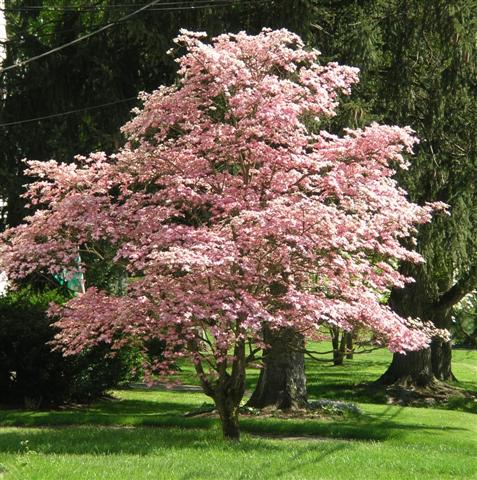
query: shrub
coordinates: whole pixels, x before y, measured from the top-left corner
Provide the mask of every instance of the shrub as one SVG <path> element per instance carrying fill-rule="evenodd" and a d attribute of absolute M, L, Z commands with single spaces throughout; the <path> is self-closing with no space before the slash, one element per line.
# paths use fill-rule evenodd
<path fill-rule="evenodd" d="M 109 389 L 129 379 L 132 371 L 139 363 L 139 355 L 131 348 L 124 348 L 112 357 L 109 345 L 101 344 L 88 351 L 72 357 L 64 357 L 60 351 L 52 351 L 50 343 L 56 332 L 52 325 L 52 321 L 46 314 L 46 310 L 51 300 L 61 304 L 65 299 L 57 292 L 33 293 L 27 289 L 17 293 L 12 293 L 0 298 L 0 404 L 23 405 L 29 408 L 58 405 L 67 402 L 81 402 L 90 401 L 102 395 Z"/>

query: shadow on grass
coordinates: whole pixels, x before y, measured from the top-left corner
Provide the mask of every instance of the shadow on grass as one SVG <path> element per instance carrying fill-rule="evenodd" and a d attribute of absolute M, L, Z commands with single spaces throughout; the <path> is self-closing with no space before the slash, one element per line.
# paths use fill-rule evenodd
<path fill-rule="evenodd" d="M 389 392 L 383 387 L 378 384 L 371 382 L 364 382 L 356 384 L 341 382 L 333 382 L 333 377 L 317 384 L 307 385 L 309 397 L 313 399 L 320 399 L 324 398 L 329 399 L 364 403 L 389 404 Z M 462 389 L 471 395 L 450 397 L 447 402 L 425 403 L 424 401 L 420 403 L 416 402 L 412 406 L 424 408 L 429 408 L 431 405 L 433 409 L 454 410 L 470 413 L 477 413 L 477 402 L 475 401 L 476 391 L 472 388 L 473 384 L 469 382 L 455 382 L 451 385 Z"/>
<path fill-rule="evenodd" d="M 310 398 L 325 398 L 329 399 L 367 403 L 374 403 L 383 404 L 387 403 L 387 397 L 384 389 L 372 389 L 366 384 L 359 384 L 355 385 L 347 383 L 335 383 L 331 381 L 326 383 L 314 384 L 308 386 L 308 393 Z"/>
<path fill-rule="evenodd" d="M 28 427 L 43 426 L 94 425 L 112 426 L 116 425 L 129 426 L 153 425 L 162 426 L 174 426 L 188 428 L 190 422 L 183 414 L 198 407 L 196 403 L 187 403 L 183 401 L 172 402 L 140 400 L 104 400 L 90 406 L 61 410 L 34 411 L 28 410 L 0 410 L 0 426 L 24 426 Z M 200 428 L 206 427 L 213 423 L 213 419 L 202 418 Z"/>
<path fill-rule="evenodd" d="M 153 450 L 188 448 L 201 448 L 216 444 L 223 448 L 226 444 L 222 442 L 218 419 L 214 417 L 185 417 L 184 413 L 197 407 L 196 403 L 137 400 L 112 400 L 101 402 L 87 409 L 42 412 L 0 411 L 0 426 L 47 427 L 0 431 L 0 452 L 19 452 L 22 440 L 29 440 L 29 448 L 42 453 L 97 453 L 112 454 L 121 453 L 146 454 Z M 437 427 L 400 421 L 396 421 L 403 408 L 390 407 L 378 414 L 326 419 L 306 419 L 241 416 L 240 423 L 242 432 L 273 438 L 296 436 L 322 440 L 338 440 L 383 441 L 391 437 L 398 438 L 403 433 L 419 430 L 431 431 L 435 430 L 442 431 L 442 426 Z M 245 449 L 253 443 L 253 448 L 269 448 L 270 442 L 264 442 L 257 439 L 248 439 L 237 448 Z M 445 430 L 462 430 L 449 427 Z"/>
<path fill-rule="evenodd" d="M 403 412 L 403 407 L 390 406 L 379 414 L 367 415 L 362 415 L 358 417 L 338 418 L 319 420 L 309 419 L 299 420 L 291 419 L 283 420 L 270 418 L 242 419 L 241 426 L 243 431 L 265 435 L 295 435 L 317 437 L 338 440 L 384 441 L 390 438 L 398 438 L 403 434 L 415 432 L 421 430 L 428 432 L 440 432 L 444 430 L 456 432 L 466 430 L 458 427 L 431 426 L 418 423 L 396 421 L 397 417 Z"/>
<path fill-rule="evenodd" d="M 145 455 L 155 452 L 160 454 L 161 450 L 188 449 L 202 449 L 206 446 L 214 448 L 214 444 L 223 448 L 227 448 L 227 444 L 221 441 L 218 430 L 211 432 L 207 430 L 193 429 L 123 428 L 82 426 L 77 426 L 73 428 L 41 428 L 17 430 L 11 430 L 0 432 L 0 452 L 17 453 L 24 453 L 23 446 L 27 439 L 29 451 L 44 454 L 124 454 Z M 246 442 L 238 448 L 245 449 L 260 449 L 260 442 Z M 265 444 L 263 448 L 270 448 Z"/>
<path fill-rule="evenodd" d="M 302 448 L 296 449 L 296 453 L 291 457 L 287 463 L 287 467 L 281 466 L 279 472 L 275 472 L 273 476 L 280 479 L 299 478 L 295 476 L 291 477 L 295 473 L 301 470 L 307 465 L 317 466 L 326 458 L 350 447 L 344 442 L 338 444 L 329 442 L 312 445 L 308 443 Z M 276 470 L 275 466 L 276 460 L 276 456 L 260 464 L 255 466 L 256 471 L 263 471 L 263 472 Z M 310 451 L 310 449 L 314 449 L 320 451 L 307 460 L 304 459 L 304 454 Z M 289 447 L 285 444 L 281 449 L 286 449 Z M 191 476 L 183 479 L 186 480 L 190 480 Z"/>

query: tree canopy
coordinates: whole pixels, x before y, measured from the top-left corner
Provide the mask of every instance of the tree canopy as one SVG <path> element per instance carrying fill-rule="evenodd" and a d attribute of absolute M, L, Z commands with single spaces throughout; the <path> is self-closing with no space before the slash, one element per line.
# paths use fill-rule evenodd
<path fill-rule="evenodd" d="M 170 361 L 186 355 L 193 361 L 205 392 L 214 399 L 222 418 L 225 436 L 237 436 L 236 412 L 245 387 L 245 367 L 262 345 L 263 323 L 271 328 L 292 327 L 311 337 L 322 322 L 350 330 L 355 324 L 369 327 L 395 352 L 424 348 L 438 331 L 413 319 L 401 318 L 380 301 L 382 292 L 413 280 L 398 272 L 398 261 L 421 262 L 422 256 L 400 244 L 403 238 L 412 238 L 417 225 L 428 222 L 432 211 L 444 205 L 437 203 L 420 206 L 410 202 L 393 177 L 396 168 L 409 166 L 402 154 L 411 152 L 415 139 L 410 129 L 374 124 L 364 129 L 348 130 L 342 138 L 324 131 L 313 133 L 307 126 L 335 114 L 340 94 L 348 95 L 357 78 L 357 69 L 332 63 L 319 66 L 317 50 L 305 50 L 301 38 L 285 30 L 264 29 L 259 35 L 223 34 L 204 44 L 205 34 L 183 30 L 176 42 L 186 53 L 179 57 L 179 80 L 173 85 L 141 96 L 145 106 L 122 129 L 129 142 L 111 157 L 101 152 L 77 158 L 77 164 L 31 161 L 29 173 L 39 178 L 27 190 L 31 203 L 42 206 L 24 224 L 6 231 L 2 236 L 1 261 L 10 278 L 21 278 L 38 269 L 52 274 L 77 268 L 77 257 L 83 252 L 101 254 L 101 241 L 115 249 L 114 261 L 134 279 L 121 297 L 93 287 L 55 312 L 60 316 L 58 340 L 69 355 L 102 341 L 118 347 L 128 340 L 160 338 L 165 343 L 164 360 L 152 366 L 167 374 Z"/>

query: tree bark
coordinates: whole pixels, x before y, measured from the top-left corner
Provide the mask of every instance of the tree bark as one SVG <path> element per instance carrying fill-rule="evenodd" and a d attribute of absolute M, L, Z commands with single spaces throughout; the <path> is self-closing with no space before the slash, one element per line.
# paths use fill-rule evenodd
<path fill-rule="evenodd" d="M 472 266 L 455 284 L 442 295 L 433 307 L 431 318 L 437 327 L 447 329 L 451 326 L 452 312 L 453 307 L 469 293 L 477 287 L 477 266 Z M 439 380 L 444 381 L 455 381 L 457 380 L 452 371 L 452 341 L 446 342 L 439 339 L 434 339 L 431 345 L 431 359 L 434 376 Z"/>
<path fill-rule="evenodd" d="M 447 382 L 448 381 L 455 381 L 456 378 L 452 372 L 452 341 L 446 341 L 435 337 L 431 343 L 431 361 L 433 373 L 436 379 Z M 448 329 L 451 327 L 452 319 L 452 306 L 446 305 L 445 306 L 437 305 L 433 310 L 430 317 L 436 326 L 443 329 Z"/>
<path fill-rule="evenodd" d="M 448 382 L 457 380 L 451 369 L 452 349 L 452 342 L 447 342 L 440 340 L 434 340 L 431 344 L 431 358 L 433 374 L 439 380 Z"/>
<path fill-rule="evenodd" d="M 347 332 L 341 330 L 337 327 L 330 327 L 331 333 L 333 352 L 333 366 L 339 366 L 343 365 L 345 356 L 346 348 L 346 344 L 347 338 L 346 336 Z M 341 338 L 339 337 L 341 332 Z"/>
<path fill-rule="evenodd" d="M 283 410 L 287 410 L 307 407 L 306 377 L 304 367 L 304 351 L 305 343 L 303 335 L 290 328 L 282 329 L 278 331 L 270 331 L 268 327 L 264 327 L 264 340 L 269 346 L 264 353 L 263 365 L 256 388 L 247 405 L 256 408 L 263 408 L 269 406 L 274 406 Z"/>
<path fill-rule="evenodd" d="M 455 380 L 451 367 L 452 349 L 451 342 L 435 339 L 431 342 L 431 347 L 417 352 L 409 352 L 405 355 L 394 353 L 392 362 L 387 371 L 379 378 L 377 382 L 385 385 L 398 384 L 404 386 L 411 386 L 424 387 L 430 385 L 438 380 L 445 381 Z M 426 303 L 422 294 L 417 288 L 415 284 L 410 284 L 403 289 L 391 291 L 390 306 L 399 314 L 404 317 L 418 317 L 426 321 L 430 321 L 439 328 L 449 328 L 451 321 L 452 306 L 462 298 L 462 292 L 458 288 L 459 283 L 457 283 L 436 301 Z"/>
<path fill-rule="evenodd" d="M 413 385 L 422 387 L 430 384 L 438 380 L 447 382 L 457 380 L 452 371 L 452 342 L 436 339 L 431 342 L 431 347 L 417 352 L 409 352 L 405 355 L 399 354 L 394 354 L 391 365 L 377 382 L 388 385 L 395 383 L 405 386 L 409 386 Z"/>
<path fill-rule="evenodd" d="M 424 387 L 429 386 L 434 383 L 436 379 L 433 372 L 430 347 L 419 351 L 402 354 L 395 353 L 391 363 L 387 370 L 377 381 L 377 383 L 386 386 L 395 384 L 400 386 L 409 387 Z M 391 293 L 389 304 L 394 311 L 403 317 L 418 317 L 422 319 L 429 320 L 429 305 L 425 304 L 424 298 L 420 289 L 421 285 L 417 282 L 409 285 L 402 289 L 393 289 Z"/>
<path fill-rule="evenodd" d="M 383 385 L 388 385 L 397 384 L 406 387 L 412 386 L 425 387 L 436 381 L 433 373 L 431 359 L 431 351 L 429 348 L 414 352 L 409 352 L 406 354 L 394 354 L 391 364 L 385 373 L 379 378 L 377 382 Z"/>
<path fill-rule="evenodd" d="M 220 417 L 222 430 L 224 439 L 231 441 L 240 441 L 240 433 L 238 417 L 240 400 L 236 401 L 235 399 L 219 394 L 214 397 L 215 404 Z"/>
<path fill-rule="evenodd" d="M 354 340 L 354 335 L 353 331 L 351 331 L 345 333 L 346 337 L 346 348 L 347 352 L 346 355 L 346 359 L 353 359 L 353 352 L 354 344 L 353 346 Z"/>
<path fill-rule="evenodd" d="M 217 365 L 217 376 L 213 381 L 204 371 L 202 363 L 198 360 L 194 365 L 202 386 L 204 393 L 213 399 L 220 418 L 223 435 L 225 440 L 234 441 L 240 441 L 239 416 L 239 407 L 245 391 L 246 366 L 245 345 L 244 341 L 237 341 L 234 350 L 233 359 L 231 363 L 231 367 L 228 371 L 227 351 L 221 352 L 224 360 Z"/>

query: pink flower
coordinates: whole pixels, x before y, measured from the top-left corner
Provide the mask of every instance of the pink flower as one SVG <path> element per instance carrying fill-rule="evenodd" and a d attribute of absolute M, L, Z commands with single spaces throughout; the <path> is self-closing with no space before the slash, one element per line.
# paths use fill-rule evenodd
<path fill-rule="evenodd" d="M 99 253 L 103 244 L 115 252 L 113 262 L 126 267 L 131 280 L 124 296 L 112 296 L 93 287 L 61 308 L 52 308 L 61 330 L 57 339 L 69 355 L 102 341 L 119 348 L 125 341 L 142 341 L 159 337 L 165 342 L 163 361 L 150 365 L 167 373 L 174 358 L 188 356 L 197 365 L 210 365 L 211 374 L 223 364 L 232 365 L 237 356 L 230 353 L 246 340 L 263 346 L 261 334 L 264 322 L 272 328 L 293 327 L 312 337 L 323 322 L 349 329 L 357 325 L 374 330 L 394 352 L 424 348 L 437 331 L 426 324 L 401 318 L 380 302 L 382 293 L 411 281 L 396 270 L 400 261 L 420 262 L 422 257 L 402 245 L 401 239 L 414 237 L 416 225 L 430 221 L 432 212 L 443 204 L 419 206 L 411 202 L 393 177 L 396 168 L 405 168 L 416 140 L 411 129 L 373 124 L 361 130 L 348 130 L 344 137 L 310 133 L 307 122 L 335 114 L 340 94 L 349 94 L 352 85 L 357 82 L 357 69 L 336 64 L 318 65 L 318 52 L 305 50 L 300 38 L 285 30 L 264 30 L 256 36 L 241 33 L 222 35 L 205 44 L 205 34 L 182 30 L 176 42 L 186 47 L 186 54 L 178 59 L 180 82 L 140 96 L 145 104 L 122 129 L 128 140 L 125 146 L 110 158 L 100 151 L 69 165 L 53 162 L 29 162 L 29 173 L 37 178 L 26 194 L 32 204 L 43 206 L 21 226 L 6 231 L 1 237 L 1 266 L 13 280 L 39 269 L 54 274 L 75 265 L 78 252 Z"/>

